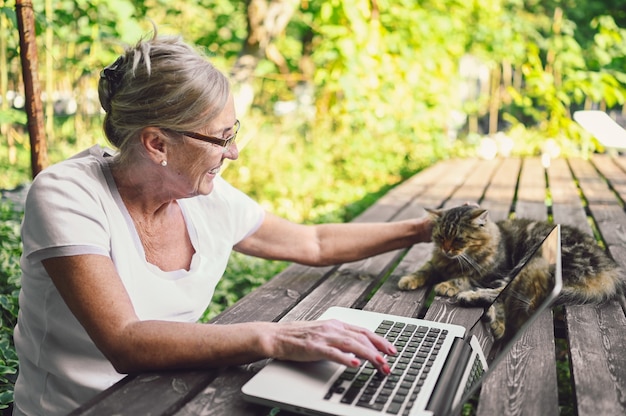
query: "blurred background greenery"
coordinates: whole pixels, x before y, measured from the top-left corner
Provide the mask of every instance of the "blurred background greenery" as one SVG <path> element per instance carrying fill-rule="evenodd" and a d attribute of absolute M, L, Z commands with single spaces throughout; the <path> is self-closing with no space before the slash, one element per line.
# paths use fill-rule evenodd
<path fill-rule="evenodd" d="M 624 123 L 626 87 L 626 0 L 245 0 L 190 1 L 144 0 L 43 0 L 34 2 L 39 77 L 45 117 L 46 163 L 54 163 L 96 143 L 107 145 L 101 130 L 102 116 L 96 92 L 100 69 L 114 61 L 125 45 L 151 34 L 153 20 L 160 33 L 178 34 L 207 54 L 215 65 L 231 77 L 242 127 L 239 142 L 241 158 L 224 169 L 223 176 L 275 213 L 300 222 L 349 221 L 391 187 L 442 158 L 473 156 L 489 157 L 549 153 L 553 156 L 582 156 L 604 149 L 572 120 L 574 110 L 599 108 Z M 14 1 L 0 0 L 0 189 L 27 186 L 31 178 L 30 151 Z M 2 331 L 0 335 L 0 406 L 12 401 L 11 383 L 17 367 L 11 337 L 17 311 L 20 206 L 4 201 L 0 207 L 0 274 Z M 266 262 L 235 255 L 206 315 L 206 321 L 287 265 L 281 262 Z"/>

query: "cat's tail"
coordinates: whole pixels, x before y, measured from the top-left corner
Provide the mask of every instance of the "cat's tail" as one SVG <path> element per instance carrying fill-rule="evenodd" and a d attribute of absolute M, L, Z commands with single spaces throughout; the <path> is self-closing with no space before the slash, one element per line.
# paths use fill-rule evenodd
<path fill-rule="evenodd" d="M 587 278 L 585 284 L 575 285 L 565 285 L 556 301 L 557 305 L 601 304 L 616 299 L 624 298 L 626 294 L 626 274 L 624 270 L 616 266 L 615 268 L 603 271 L 591 278 Z"/>

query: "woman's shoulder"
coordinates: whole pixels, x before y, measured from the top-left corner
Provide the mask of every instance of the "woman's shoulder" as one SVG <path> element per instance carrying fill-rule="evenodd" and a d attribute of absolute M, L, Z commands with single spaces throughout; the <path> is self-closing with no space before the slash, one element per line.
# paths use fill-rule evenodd
<path fill-rule="evenodd" d="M 104 151 L 100 146 L 95 146 L 79 153 L 65 160 L 50 166 L 40 172 L 32 182 L 27 198 L 32 198 L 36 195 L 44 199 L 61 195 L 72 198 L 80 198 L 77 196 L 87 194 L 94 195 L 107 189 L 106 179 L 104 169 L 107 163 Z"/>
<path fill-rule="evenodd" d="M 107 162 L 107 158 L 109 154 L 106 150 L 98 145 L 84 150 L 69 158 L 48 167 L 41 171 L 36 177 L 34 182 L 45 180 L 59 180 L 83 182 L 91 178 L 96 178 L 100 179 L 102 176 L 102 168 Z"/>

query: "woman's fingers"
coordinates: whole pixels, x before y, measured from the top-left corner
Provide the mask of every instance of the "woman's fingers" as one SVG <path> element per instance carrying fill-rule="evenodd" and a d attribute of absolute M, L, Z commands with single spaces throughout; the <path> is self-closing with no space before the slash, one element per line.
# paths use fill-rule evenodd
<path fill-rule="evenodd" d="M 284 324 L 275 337 L 276 346 L 274 357 L 284 359 L 302 361 L 312 361 L 322 359 L 328 359 L 352 367 L 360 365 L 360 359 L 368 360 L 380 371 L 386 374 L 389 372 L 389 367 L 382 354 L 396 354 L 396 350 L 391 343 L 370 331 L 363 328 L 347 324 L 337 320 L 327 321 L 295 322 Z"/>

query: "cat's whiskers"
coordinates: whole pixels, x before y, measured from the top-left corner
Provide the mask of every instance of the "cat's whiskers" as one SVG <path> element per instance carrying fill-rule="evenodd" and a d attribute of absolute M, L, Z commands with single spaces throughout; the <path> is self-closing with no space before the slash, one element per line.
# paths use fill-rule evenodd
<path fill-rule="evenodd" d="M 464 272 L 463 267 L 464 264 L 470 266 L 471 269 L 475 270 L 478 274 L 480 276 L 482 276 L 484 272 L 484 268 L 473 258 L 466 253 L 464 252 L 458 255 L 457 258 L 458 259 L 461 266 L 462 272 L 463 270 Z"/>

